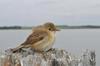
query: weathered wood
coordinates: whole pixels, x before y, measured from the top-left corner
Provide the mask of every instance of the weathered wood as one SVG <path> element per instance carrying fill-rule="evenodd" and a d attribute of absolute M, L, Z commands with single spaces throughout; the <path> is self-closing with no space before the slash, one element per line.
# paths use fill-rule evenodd
<path fill-rule="evenodd" d="M 74 58 L 71 54 L 64 50 L 60 49 L 53 49 L 47 52 L 43 52 L 42 54 L 42 52 L 38 52 L 34 51 L 33 50 L 29 48 L 30 49 L 22 49 L 21 52 L 16 53 L 12 53 L 10 50 L 8 53 L 8 51 L 4 54 L 1 55 L 0 60 L 0 66 L 95 66 L 96 64 L 95 55 L 95 51 L 88 51 L 84 52 L 82 56 L 80 57 L 82 58 Z"/>

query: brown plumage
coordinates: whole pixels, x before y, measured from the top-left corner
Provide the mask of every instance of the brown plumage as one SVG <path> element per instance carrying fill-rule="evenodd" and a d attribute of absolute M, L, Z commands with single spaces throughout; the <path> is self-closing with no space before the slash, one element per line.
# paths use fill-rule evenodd
<path fill-rule="evenodd" d="M 54 43 L 55 37 L 55 31 L 59 31 L 58 30 L 53 23 L 45 23 L 45 24 L 34 28 L 33 31 L 28 37 L 25 42 L 21 44 L 21 45 L 13 49 L 13 52 L 15 52 L 22 48 L 25 48 L 30 47 L 36 49 L 34 50 L 42 51 L 46 51 L 50 49 Z"/>

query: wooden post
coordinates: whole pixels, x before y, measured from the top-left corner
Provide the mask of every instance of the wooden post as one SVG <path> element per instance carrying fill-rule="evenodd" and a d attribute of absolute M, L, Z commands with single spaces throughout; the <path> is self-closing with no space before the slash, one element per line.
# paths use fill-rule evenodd
<path fill-rule="evenodd" d="M 95 57 L 96 59 L 95 52 L 96 51 L 92 51 L 84 52 L 82 56 L 80 57 L 82 58 L 77 59 L 79 58 L 75 58 L 70 55 L 71 54 L 67 52 L 67 51 L 59 49 L 53 49 L 47 52 L 42 52 L 44 53 L 34 51 L 30 49 L 23 49 L 25 50 L 17 53 L 12 53 L 8 52 L 8 55 L 6 52 L 5 58 L 4 56 L 3 61 L 1 60 L 2 58 L 0 58 L 1 62 L 0 60 L 0 66 L 95 66 L 96 64 Z"/>

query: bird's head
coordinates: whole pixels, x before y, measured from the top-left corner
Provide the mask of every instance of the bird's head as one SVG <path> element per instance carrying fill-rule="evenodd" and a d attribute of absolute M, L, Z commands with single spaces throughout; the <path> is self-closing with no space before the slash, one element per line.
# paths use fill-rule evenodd
<path fill-rule="evenodd" d="M 57 28 L 53 23 L 49 22 L 48 22 L 44 24 L 44 27 L 50 31 L 59 31 L 61 30 Z"/>

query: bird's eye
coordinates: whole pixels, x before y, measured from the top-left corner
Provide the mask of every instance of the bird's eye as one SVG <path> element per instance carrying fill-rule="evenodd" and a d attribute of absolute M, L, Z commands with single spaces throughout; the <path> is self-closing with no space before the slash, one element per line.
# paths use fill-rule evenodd
<path fill-rule="evenodd" d="M 52 30 L 50 27 L 49 30 Z"/>

